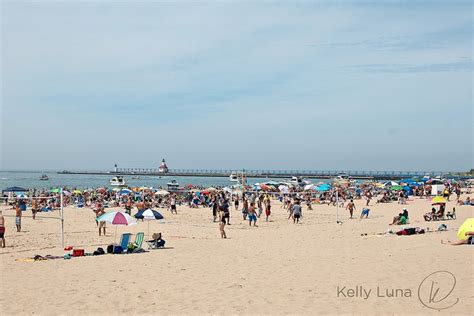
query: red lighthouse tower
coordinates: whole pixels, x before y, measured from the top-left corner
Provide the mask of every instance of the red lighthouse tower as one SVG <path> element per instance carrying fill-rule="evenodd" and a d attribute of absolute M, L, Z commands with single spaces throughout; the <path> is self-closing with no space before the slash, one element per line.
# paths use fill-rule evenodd
<path fill-rule="evenodd" d="M 166 164 L 165 159 L 164 160 L 163 158 L 161 163 L 158 171 L 160 172 L 158 173 L 168 173 L 169 170 Z"/>

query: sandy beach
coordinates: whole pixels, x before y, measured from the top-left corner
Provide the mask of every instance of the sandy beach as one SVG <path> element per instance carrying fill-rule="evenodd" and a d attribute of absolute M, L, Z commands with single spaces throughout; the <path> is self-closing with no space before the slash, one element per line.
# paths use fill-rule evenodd
<path fill-rule="evenodd" d="M 231 226 L 226 226 L 228 240 L 220 239 L 217 223 L 213 223 L 210 208 L 190 209 L 184 206 L 178 207 L 178 215 L 171 215 L 164 209 L 165 222 L 150 222 L 150 232 L 162 232 L 167 248 L 139 254 L 109 255 L 30 262 L 22 260 L 37 255 L 64 255 L 60 245 L 60 222 L 50 218 L 58 216 L 58 212 L 41 214 L 33 221 L 29 210 L 23 220 L 23 232 L 17 233 L 14 228 L 13 210 L 1 206 L 6 219 L 6 248 L 0 249 L 1 277 L 0 305 L 3 315 L 26 314 L 120 314 L 124 313 L 145 314 L 227 314 L 231 313 L 302 314 L 339 314 L 352 313 L 375 314 L 440 314 L 438 310 L 423 306 L 422 301 L 433 308 L 443 308 L 455 303 L 451 308 L 440 310 L 442 314 L 468 315 L 473 309 L 473 247 L 442 245 L 441 239 L 455 240 L 457 229 L 467 217 L 473 217 L 473 206 L 456 206 L 457 219 L 440 222 L 425 222 L 421 216 L 431 208 L 428 200 L 410 197 L 407 207 L 410 213 L 410 227 L 418 226 L 433 231 L 443 222 L 448 226 L 448 231 L 409 236 L 376 235 L 398 227 L 388 226 L 394 216 L 404 207 L 396 203 L 371 205 L 370 219 L 348 219 L 348 211 L 339 209 L 343 225 L 335 224 L 335 206 L 315 205 L 311 212 L 304 208 L 302 224 L 293 224 L 279 202 L 273 199 L 273 211 L 270 223 L 260 219 L 257 227 L 251 227 L 232 209 Z M 109 225 L 106 237 L 99 237 L 92 210 L 68 207 L 65 211 L 65 244 L 84 248 L 88 253 L 113 242 L 115 229 Z M 452 295 L 438 303 L 430 303 L 425 284 L 418 293 L 420 285 L 426 277 L 437 271 L 448 271 L 455 276 L 456 282 Z M 117 240 L 122 232 L 147 232 L 147 224 L 141 222 L 133 226 L 118 226 Z M 444 275 L 440 284 L 441 292 L 451 287 L 451 280 Z M 358 216 L 366 200 L 356 200 Z M 456 202 L 448 202 L 447 209 L 451 210 Z"/>

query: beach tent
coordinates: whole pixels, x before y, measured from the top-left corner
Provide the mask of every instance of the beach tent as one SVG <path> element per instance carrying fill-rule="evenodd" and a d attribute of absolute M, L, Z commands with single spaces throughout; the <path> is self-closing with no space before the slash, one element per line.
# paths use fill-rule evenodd
<path fill-rule="evenodd" d="M 10 187 L 3 190 L 2 189 L 2 193 L 15 192 L 24 192 L 28 191 L 27 189 L 15 186 L 14 187 Z"/>
<path fill-rule="evenodd" d="M 438 195 L 442 194 L 445 189 L 445 188 L 444 184 L 433 184 L 435 185 L 431 185 L 431 195 Z"/>

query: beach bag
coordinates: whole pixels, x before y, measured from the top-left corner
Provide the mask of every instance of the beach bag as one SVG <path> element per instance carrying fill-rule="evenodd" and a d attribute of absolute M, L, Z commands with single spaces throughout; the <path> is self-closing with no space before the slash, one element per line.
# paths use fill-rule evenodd
<path fill-rule="evenodd" d="M 123 248 L 120 246 L 115 246 L 113 250 L 113 253 L 116 254 L 122 254 L 123 252 Z"/>
<path fill-rule="evenodd" d="M 100 255 L 104 255 L 105 253 L 103 248 L 99 247 L 96 251 L 94 251 L 93 255 L 95 256 Z"/>
<path fill-rule="evenodd" d="M 84 249 L 74 249 L 73 252 L 72 256 L 75 257 L 85 256 L 84 255 Z"/>
<path fill-rule="evenodd" d="M 107 252 L 108 254 L 112 254 L 114 251 L 114 246 L 115 245 L 111 244 L 107 246 Z"/>

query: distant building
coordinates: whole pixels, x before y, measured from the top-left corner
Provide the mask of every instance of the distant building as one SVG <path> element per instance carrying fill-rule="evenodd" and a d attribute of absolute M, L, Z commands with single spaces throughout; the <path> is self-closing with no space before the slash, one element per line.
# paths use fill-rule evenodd
<path fill-rule="evenodd" d="M 117 164 L 115 164 L 114 167 L 114 172 L 117 173 Z"/>
<path fill-rule="evenodd" d="M 160 165 L 159 169 L 159 173 L 168 173 L 169 170 L 166 164 L 165 159 L 163 159 Z"/>

